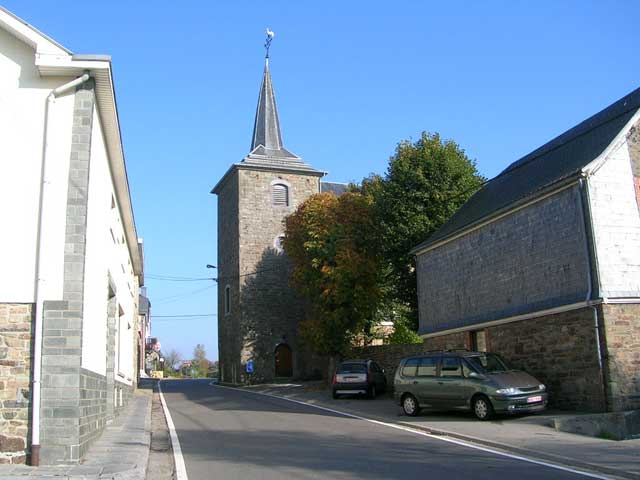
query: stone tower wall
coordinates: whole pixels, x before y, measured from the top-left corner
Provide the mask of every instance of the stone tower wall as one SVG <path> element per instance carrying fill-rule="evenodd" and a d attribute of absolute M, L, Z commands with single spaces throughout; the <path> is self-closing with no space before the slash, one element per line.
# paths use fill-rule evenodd
<path fill-rule="evenodd" d="M 218 341 L 221 382 L 237 383 L 240 371 L 240 359 L 239 355 L 240 345 L 239 324 L 238 267 L 239 257 L 238 218 L 238 171 L 234 169 L 218 193 L 218 258 L 217 262 L 218 284 Z M 230 286 L 230 312 L 226 315 L 224 307 L 225 286 Z"/>
<path fill-rule="evenodd" d="M 253 360 L 255 367 L 254 378 L 258 381 L 272 379 L 275 374 L 274 351 L 279 344 L 285 343 L 293 350 L 293 376 L 297 377 L 309 375 L 311 367 L 301 360 L 306 355 L 298 340 L 297 328 L 304 312 L 303 304 L 289 286 L 290 263 L 284 254 L 276 247 L 275 240 L 284 230 L 284 219 L 311 195 L 319 192 L 320 176 L 301 173 L 287 173 L 275 170 L 257 170 L 243 168 L 238 171 L 239 258 L 241 321 L 241 327 L 238 332 L 241 337 L 240 358 L 242 370 L 248 360 Z M 289 206 L 272 206 L 271 189 L 273 181 L 281 182 L 289 186 Z"/>

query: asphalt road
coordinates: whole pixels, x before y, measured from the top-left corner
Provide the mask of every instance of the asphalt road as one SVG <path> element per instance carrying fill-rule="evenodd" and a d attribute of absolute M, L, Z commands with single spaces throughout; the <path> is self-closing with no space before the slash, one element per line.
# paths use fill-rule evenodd
<path fill-rule="evenodd" d="M 178 434 L 189 479 L 359 479 L 493 479 L 497 478 L 538 479 L 570 479 L 587 478 L 581 475 L 523 461 L 364 421 L 279 399 L 211 385 L 205 380 L 162 381 L 162 389 Z"/>

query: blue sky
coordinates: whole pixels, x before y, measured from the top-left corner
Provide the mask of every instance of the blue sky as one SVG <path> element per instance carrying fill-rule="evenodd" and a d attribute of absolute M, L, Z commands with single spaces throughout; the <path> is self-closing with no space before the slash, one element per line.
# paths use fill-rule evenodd
<path fill-rule="evenodd" d="M 160 315 L 213 314 L 217 311 L 214 281 L 173 282 L 150 278 L 154 276 L 209 277 L 216 274 L 204 266 L 216 262 L 216 197 L 208 193 L 228 168 L 248 152 L 263 66 L 265 26 L 276 32 L 270 61 L 285 145 L 315 167 L 329 172 L 329 181 L 358 181 L 372 172 L 383 173 L 398 141 L 419 137 L 421 131 L 437 132 L 460 143 L 484 175 L 492 177 L 513 161 L 640 86 L 638 54 L 640 6 L 638 1 L 486 1 L 482 2 L 336 1 L 312 2 L 110 1 L 94 2 L 5 0 L 1 4 L 75 53 L 111 54 L 121 126 L 138 234 L 145 239 L 147 286 L 152 305 L 153 335 L 159 337 L 165 351 L 174 348 L 189 358 L 196 343 L 204 343 L 210 359 L 217 359 L 216 318 L 164 318 Z"/>

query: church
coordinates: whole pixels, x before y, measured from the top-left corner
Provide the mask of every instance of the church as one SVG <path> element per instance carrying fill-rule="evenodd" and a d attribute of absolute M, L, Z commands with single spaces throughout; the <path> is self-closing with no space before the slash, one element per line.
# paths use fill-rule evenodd
<path fill-rule="evenodd" d="M 346 184 L 322 182 L 326 172 L 316 169 L 284 147 L 269 66 L 268 46 L 272 37 L 268 37 L 264 71 L 258 100 L 250 151 L 239 163 L 233 163 L 211 192 L 218 196 L 218 331 L 220 378 L 222 382 L 235 383 L 271 381 L 275 378 L 308 378 L 318 375 L 322 364 L 301 343 L 298 337 L 298 324 L 304 317 L 304 303 L 289 286 L 290 264 L 282 248 L 285 218 L 311 195 L 329 191 L 339 194 L 346 190 Z"/>

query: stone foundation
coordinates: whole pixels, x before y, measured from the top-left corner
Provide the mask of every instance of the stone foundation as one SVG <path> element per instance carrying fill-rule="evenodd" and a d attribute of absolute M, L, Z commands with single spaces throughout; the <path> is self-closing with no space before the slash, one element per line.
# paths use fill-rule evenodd
<path fill-rule="evenodd" d="M 516 368 L 525 370 L 548 386 L 550 407 L 587 411 L 603 411 L 605 407 L 604 390 L 599 366 L 593 308 L 582 309 L 486 328 L 487 351 L 498 353 Z M 424 344 L 412 345 L 391 345 L 357 348 L 352 352 L 354 357 L 374 359 L 384 368 L 391 383 L 396 368 L 402 358 L 427 352 L 451 349 L 471 349 L 471 330 L 424 339 Z M 639 344 L 638 321 L 636 314 L 634 338 L 628 330 L 624 334 L 630 339 L 611 356 L 619 359 L 614 370 L 620 374 L 612 380 L 620 391 L 615 396 L 620 399 L 623 391 L 625 405 L 632 405 L 634 392 L 638 393 L 638 366 Z M 626 323 L 630 314 L 627 310 L 605 306 L 605 319 L 613 311 L 618 312 L 619 325 L 608 323 L 608 330 L 630 328 Z M 598 312 L 602 317 L 602 310 L 598 306 Z M 610 402 L 610 410 L 616 402 Z"/>
<path fill-rule="evenodd" d="M 29 442 L 30 424 L 30 403 L 31 347 L 33 311 L 33 304 L 0 304 L 0 464 L 15 463 L 25 463 Z"/>
<path fill-rule="evenodd" d="M 606 342 L 606 351 L 608 358 L 606 364 L 605 378 L 608 386 L 608 410 L 617 411 L 640 409 L 640 304 L 609 304 L 602 306 L 603 316 L 604 335 Z"/>

